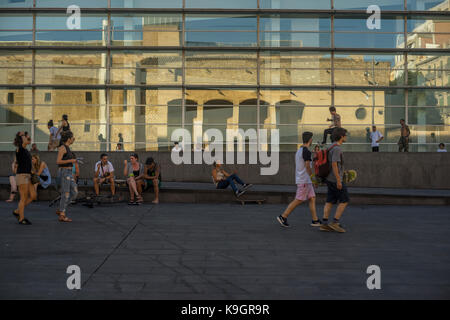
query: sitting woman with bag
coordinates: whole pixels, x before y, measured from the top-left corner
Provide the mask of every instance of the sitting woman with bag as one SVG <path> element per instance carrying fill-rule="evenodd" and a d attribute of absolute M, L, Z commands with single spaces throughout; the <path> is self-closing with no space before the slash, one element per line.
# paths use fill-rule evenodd
<path fill-rule="evenodd" d="M 46 163 L 40 160 L 40 159 L 39 155 L 35 154 L 33 155 L 32 156 L 32 184 L 33 184 L 36 191 L 37 191 L 38 186 L 42 187 L 44 189 L 48 188 L 48 187 L 51 183 L 51 177 L 50 172 Z"/>

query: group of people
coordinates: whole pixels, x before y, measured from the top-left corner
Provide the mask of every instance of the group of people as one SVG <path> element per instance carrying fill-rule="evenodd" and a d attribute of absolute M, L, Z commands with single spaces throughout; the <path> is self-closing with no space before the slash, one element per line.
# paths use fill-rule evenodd
<path fill-rule="evenodd" d="M 124 160 L 124 169 L 123 173 L 126 178 L 130 196 L 128 205 L 137 205 L 143 202 L 142 192 L 153 189 L 156 198 L 151 202 L 154 204 L 159 204 L 159 191 L 161 184 L 161 166 L 151 157 L 147 158 L 144 164 L 140 162 L 138 154 L 134 153 L 130 155 L 129 160 Z M 113 165 L 108 159 L 108 155 L 105 153 L 100 155 L 100 160 L 95 164 L 94 171 L 94 189 L 97 196 L 100 194 L 100 186 L 103 184 L 110 184 L 111 195 L 114 196 L 116 192 L 115 187 L 115 173 Z"/>
<path fill-rule="evenodd" d="M 333 130 L 332 137 L 333 144 L 328 148 L 327 152 L 330 166 L 328 175 L 323 179 L 327 186 L 327 197 L 322 220 L 318 218 L 315 205 L 316 197 L 314 189 L 315 185 L 312 179 L 316 180 L 315 174 L 312 169 L 312 163 L 313 159 L 312 154 L 309 148 L 312 144 L 313 136 L 313 132 L 303 132 L 302 137 L 303 143 L 296 153 L 295 158 L 296 168 L 295 173 L 295 177 L 297 188 L 295 199 L 290 203 L 282 214 L 277 217 L 278 222 L 284 227 L 289 227 L 287 219 L 294 209 L 305 201 L 308 201 L 312 219 L 311 226 L 318 227 L 322 231 L 332 231 L 342 233 L 347 231 L 340 225 L 340 220 L 349 201 L 349 197 L 346 185 L 343 180 L 344 170 L 344 161 L 343 157 L 342 144 L 346 142 L 347 136 L 347 130 L 340 127 Z M 330 224 L 328 220 L 334 204 L 338 204 L 333 220 Z"/>
<path fill-rule="evenodd" d="M 322 146 L 326 144 L 328 135 L 332 136 L 331 137 L 331 141 L 333 144 L 332 132 L 337 128 L 341 128 L 341 116 L 336 112 L 336 108 L 332 106 L 329 109 L 332 118 L 326 120 L 332 122 L 328 128 L 324 130 L 322 142 L 321 144 Z M 400 135 L 398 143 L 398 152 L 409 152 L 409 146 L 410 136 L 411 132 L 409 127 L 406 123 L 405 119 L 400 119 Z M 371 143 L 372 152 L 379 152 L 380 143 L 384 138 L 380 131 L 378 131 L 376 125 L 372 125 L 372 131 L 367 127 L 367 136 Z M 446 152 L 444 143 L 440 143 L 437 152 Z"/>

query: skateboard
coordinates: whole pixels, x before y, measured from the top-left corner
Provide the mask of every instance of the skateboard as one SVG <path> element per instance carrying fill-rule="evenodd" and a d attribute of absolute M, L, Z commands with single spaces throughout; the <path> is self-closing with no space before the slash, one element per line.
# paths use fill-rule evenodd
<path fill-rule="evenodd" d="M 347 184 L 352 182 L 356 180 L 357 176 L 357 174 L 356 170 L 345 170 L 343 176 L 343 182 Z"/>
<path fill-rule="evenodd" d="M 266 199 L 246 199 L 236 198 L 236 202 L 237 201 L 241 203 L 241 205 L 245 205 L 247 203 L 256 203 L 260 205 L 266 201 Z"/>

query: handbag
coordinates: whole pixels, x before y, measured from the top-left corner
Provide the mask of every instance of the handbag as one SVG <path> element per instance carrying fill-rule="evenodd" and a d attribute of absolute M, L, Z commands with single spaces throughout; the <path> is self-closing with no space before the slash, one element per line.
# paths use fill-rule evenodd
<path fill-rule="evenodd" d="M 31 174 L 31 182 L 33 185 L 39 183 L 40 181 L 39 176 L 35 174 Z"/>

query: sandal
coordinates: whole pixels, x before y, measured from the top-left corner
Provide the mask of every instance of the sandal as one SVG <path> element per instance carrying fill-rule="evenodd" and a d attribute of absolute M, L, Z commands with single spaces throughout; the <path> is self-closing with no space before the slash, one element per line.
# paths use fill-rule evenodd
<path fill-rule="evenodd" d="M 60 222 L 72 222 L 72 220 L 66 216 L 62 214 L 61 214 L 58 219 Z"/>
<path fill-rule="evenodd" d="M 32 225 L 32 223 L 28 220 L 25 218 L 17 223 L 21 224 L 19 225 Z"/>
<path fill-rule="evenodd" d="M 135 198 L 137 198 L 136 202 L 139 203 L 143 203 L 144 201 L 143 197 L 140 195 L 139 195 Z"/>
<path fill-rule="evenodd" d="M 15 212 L 15 210 L 13 210 L 13 216 L 17 218 L 18 220 L 19 218 L 20 217 L 18 213 Z"/>

